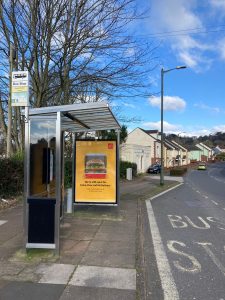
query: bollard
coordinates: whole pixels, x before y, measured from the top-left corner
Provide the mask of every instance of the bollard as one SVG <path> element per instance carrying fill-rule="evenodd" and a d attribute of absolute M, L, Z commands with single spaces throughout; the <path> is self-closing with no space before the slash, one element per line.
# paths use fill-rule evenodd
<path fill-rule="evenodd" d="M 72 205 L 72 188 L 68 189 L 67 190 L 67 213 L 71 213 L 73 212 Z"/>
<path fill-rule="evenodd" d="M 126 179 L 128 180 L 132 180 L 132 168 L 127 168 L 126 171 Z"/>

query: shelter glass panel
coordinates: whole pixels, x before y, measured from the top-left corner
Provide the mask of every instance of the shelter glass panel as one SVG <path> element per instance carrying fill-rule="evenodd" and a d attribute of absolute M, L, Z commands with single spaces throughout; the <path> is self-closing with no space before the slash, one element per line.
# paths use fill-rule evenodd
<path fill-rule="evenodd" d="M 35 119 L 30 121 L 30 196 L 35 197 L 55 198 L 56 176 L 56 120 L 39 120 Z"/>

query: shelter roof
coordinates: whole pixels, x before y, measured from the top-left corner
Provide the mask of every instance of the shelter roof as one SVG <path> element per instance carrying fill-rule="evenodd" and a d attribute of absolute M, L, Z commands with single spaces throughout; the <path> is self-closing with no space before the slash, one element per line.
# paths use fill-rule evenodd
<path fill-rule="evenodd" d="M 60 112 L 61 114 L 61 124 L 62 130 L 67 131 L 77 132 L 92 131 L 100 130 L 117 129 L 121 128 L 118 122 L 112 112 L 107 102 L 93 102 L 91 103 L 84 103 L 67 105 L 36 108 L 29 110 L 29 115 L 31 119 L 36 118 L 43 118 L 48 119 L 57 117 L 57 113 Z"/>

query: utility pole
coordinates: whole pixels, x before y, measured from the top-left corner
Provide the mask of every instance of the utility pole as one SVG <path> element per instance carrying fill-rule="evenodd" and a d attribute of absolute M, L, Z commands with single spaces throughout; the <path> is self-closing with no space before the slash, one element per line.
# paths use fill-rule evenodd
<path fill-rule="evenodd" d="M 11 156 L 12 152 L 12 75 L 14 63 L 16 59 L 16 53 L 14 45 L 11 42 L 10 44 L 9 63 L 10 64 L 9 79 L 9 90 L 8 109 L 8 117 L 7 142 L 7 158 L 9 158 Z"/>

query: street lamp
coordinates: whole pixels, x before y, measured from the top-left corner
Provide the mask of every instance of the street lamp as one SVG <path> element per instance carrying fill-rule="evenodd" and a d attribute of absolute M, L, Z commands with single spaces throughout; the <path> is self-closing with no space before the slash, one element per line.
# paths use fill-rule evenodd
<path fill-rule="evenodd" d="M 164 74 L 174 70 L 184 69 L 187 67 L 185 66 L 177 66 L 177 67 L 170 69 L 164 70 L 162 67 L 161 72 L 161 164 L 160 181 L 160 185 L 164 185 L 164 154 L 163 147 L 164 141 L 163 124 L 163 104 L 164 86 Z"/>

